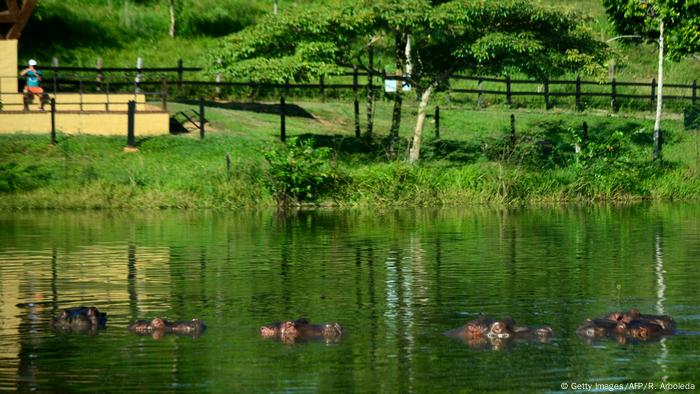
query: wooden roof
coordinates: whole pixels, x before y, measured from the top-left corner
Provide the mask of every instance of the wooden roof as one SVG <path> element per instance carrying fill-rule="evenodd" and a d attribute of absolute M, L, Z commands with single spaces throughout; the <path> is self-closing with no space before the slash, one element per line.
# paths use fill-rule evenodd
<path fill-rule="evenodd" d="M 0 39 L 19 39 L 20 35 L 31 15 L 32 11 L 38 0 L 27 0 L 21 1 L 21 5 L 17 0 L 0 0 Z M 1 1 L 5 2 L 6 6 L 3 10 Z"/>

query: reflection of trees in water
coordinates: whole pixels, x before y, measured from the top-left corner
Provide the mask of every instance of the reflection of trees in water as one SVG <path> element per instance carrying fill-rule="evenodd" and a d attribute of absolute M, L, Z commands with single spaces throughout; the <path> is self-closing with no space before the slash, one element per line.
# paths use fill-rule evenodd
<path fill-rule="evenodd" d="M 129 301 L 129 307 L 131 319 L 136 320 L 140 315 L 138 308 L 138 296 L 136 288 L 136 279 L 137 275 L 136 266 L 136 246 L 133 240 L 128 243 L 127 258 L 127 290 Z"/>
<path fill-rule="evenodd" d="M 662 245 L 663 224 L 660 222 L 654 225 L 654 247 L 655 269 L 656 281 L 657 289 L 656 294 L 657 298 L 656 305 L 656 314 L 665 315 L 664 303 L 666 299 L 665 296 L 666 287 L 664 273 L 664 259 Z M 667 366 L 667 361 L 669 354 L 669 350 L 666 342 L 667 338 L 663 337 L 660 341 L 661 351 L 658 356 L 656 362 L 660 367 L 663 374 L 662 379 L 664 382 L 668 381 Z"/>

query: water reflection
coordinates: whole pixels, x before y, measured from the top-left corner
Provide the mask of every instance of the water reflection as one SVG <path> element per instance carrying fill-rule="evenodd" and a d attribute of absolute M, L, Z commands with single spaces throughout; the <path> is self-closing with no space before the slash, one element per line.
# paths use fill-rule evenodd
<path fill-rule="evenodd" d="M 0 223 L 0 387 L 52 391 L 104 387 L 106 391 L 138 389 L 142 384 L 154 389 L 225 387 L 237 391 L 362 391 L 371 386 L 372 391 L 555 390 L 572 376 L 589 381 L 665 380 L 696 379 L 697 361 L 691 350 L 700 344 L 698 337 L 674 337 L 636 347 L 605 343 L 587 346 L 573 335 L 583 318 L 633 306 L 673 315 L 684 330 L 698 330 L 700 323 L 696 291 L 700 273 L 693 269 L 700 256 L 699 208 L 691 205 L 637 205 L 633 206 L 556 207 L 510 211 L 481 208 L 465 210 L 413 210 L 382 212 L 301 212 L 285 216 L 268 213 L 155 212 L 151 213 L 3 213 Z M 483 313 L 506 316 L 537 325 L 551 325 L 556 335 L 550 343 L 508 342 L 481 344 L 476 348 L 504 350 L 508 352 L 478 352 L 440 334 Z M 338 321 L 349 334 L 337 343 L 313 342 L 291 347 L 260 339 L 259 325 L 293 316 L 310 316 L 319 321 Z M 90 304 L 108 312 L 108 328 L 97 336 L 59 335 L 49 329 L 49 321 L 61 308 Z M 198 338 L 165 336 L 159 342 L 129 334 L 128 324 L 156 316 L 174 320 L 202 319 L 210 328 Z M 653 265 L 649 263 L 649 244 L 654 246 Z M 507 379 L 498 371 L 509 371 Z"/>

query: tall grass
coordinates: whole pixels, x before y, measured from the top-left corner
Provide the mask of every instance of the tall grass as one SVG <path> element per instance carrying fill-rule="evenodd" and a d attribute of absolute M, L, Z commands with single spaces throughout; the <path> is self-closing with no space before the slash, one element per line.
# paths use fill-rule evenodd
<path fill-rule="evenodd" d="M 387 139 L 391 116 L 391 102 L 378 102 L 375 139 L 355 138 L 351 111 L 346 103 L 291 102 L 303 111 L 288 118 L 288 138 L 297 137 L 301 141 L 314 140 L 314 146 L 331 148 L 330 160 L 343 179 L 316 204 L 343 206 L 425 206 L 479 204 L 513 204 L 568 201 L 660 199 L 696 199 L 700 197 L 700 176 L 694 135 L 683 129 L 679 120 L 665 121 L 666 141 L 664 147 L 665 162 L 659 165 L 650 161 L 653 119 L 583 114 L 515 112 L 517 137 L 515 148 L 510 145 L 509 114 L 497 111 L 444 110 L 440 140 L 430 136 L 432 124 L 428 123 L 423 160 L 416 166 L 407 165 L 403 160 L 415 113 L 406 111 L 396 159 L 387 155 Z M 278 144 L 278 115 L 264 111 L 258 112 L 220 105 L 207 108 L 209 130 L 204 140 L 188 134 L 142 138 L 137 140 L 139 153 L 124 153 L 125 138 L 59 135 L 59 145 L 50 147 L 48 135 L 0 135 L 0 208 L 74 208 L 78 209 L 111 208 L 128 209 L 207 208 L 233 209 L 275 206 L 276 202 L 268 187 L 269 166 L 263 156 L 268 147 Z M 590 149 L 582 156 L 576 156 L 574 145 L 584 120 L 589 124 Z M 173 111 L 193 107 L 186 104 L 171 103 Z M 226 155 L 231 158 L 231 169 L 227 172 Z"/>

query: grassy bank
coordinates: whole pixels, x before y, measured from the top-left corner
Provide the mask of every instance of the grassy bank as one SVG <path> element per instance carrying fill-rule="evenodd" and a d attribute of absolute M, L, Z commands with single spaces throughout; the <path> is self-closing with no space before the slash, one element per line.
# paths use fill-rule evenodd
<path fill-rule="evenodd" d="M 389 102 L 378 103 L 374 138 L 355 138 L 351 103 L 295 102 L 290 107 L 291 116 L 287 119 L 288 135 L 331 150 L 325 167 L 335 175 L 333 185 L 319 190 L 317 204 L 344 206 L 393 206 L 454 205 L 488 203 L 504 204 L 571 201 L 656 199 L 667 200 L 700 198 L 700 184 L 696 135 L 682 129 L 682 119 L 665 120 L 664 163 L 650 162 L 653 121 L 648 114 L 610 116 L 603 113 L 516 112 L 516 139 L 511 140 L 509 111 L 473 111 L 447 107 L 442 109 L 440 139 L 434 137 L 434 123 L 431 118 L 426 128 L 426 140 L 420 165 L 411 167 L 403 161 L 415 116 L 412 108 L 405 108 L 400 139 L 391 158 L 388 135 L 391 107 Z M 279 141 L 279 118 L 274 104 L 210 103 L 207 109 L 208 133 L 202 141 L 197 132 L 138 139 L 139 153 L 123 153 L 126 138 L 59 135 L 58 146 L 49 146 L 49 137 L 20 134 L 0 136 L 0 208 L 219 208 L 272 207 L 277 204 L 271 188 L 270 167 L 263 153 L 284 147 Z M 171 112 L 195 107 L 185 103 L 171 103 Z M 588 124 L 588 138 L 583 142 L 583 121 Z M 227 171 L 226 154 L 231 158 L 231 168 Z M 583 151 L 578 155 L 575 150 L 577 140 Z"/>

